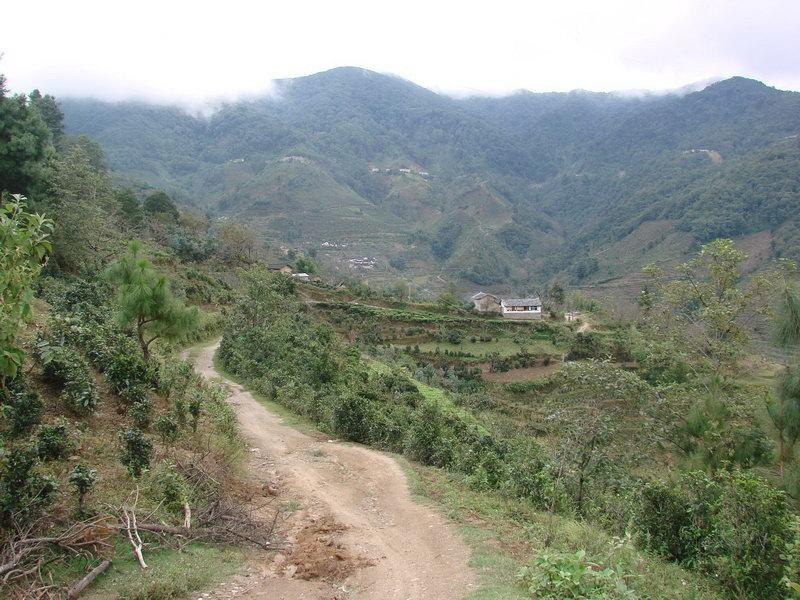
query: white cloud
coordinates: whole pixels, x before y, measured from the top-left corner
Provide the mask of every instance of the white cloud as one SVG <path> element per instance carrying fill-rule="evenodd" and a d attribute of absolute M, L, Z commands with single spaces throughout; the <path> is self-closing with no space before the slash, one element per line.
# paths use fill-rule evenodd
<path fill-rule="evenodd" d="M 271 79 L 303 75 L 342 65 L 354 65 L 399 75 L 430 88 L 450 93 L 501 93 L 521 88 L 538 91 L 582 88 L 595 90 L 671 88 L 720 75 L 739 74 L 760 78 L 777 87 L 800 89 L 800 35 L 800 3 L 790 0 L 678 0 L 652 1 L 614 0 L 547 3 L 536 0 L 496 2 L 410 0 L 390 2 L 296 0 L 290 3 L 230 1 L 200 2 L 142 0 L 138 2 L 44 1 L 33 3 L 18 2 L 4 8 L 0 50 L 6 54 L 0 65 L 14 91 L 38 88 L 59 95 L 90 95 L 110 99 L 139 98 L 199 105 L 212 98 L 229 98 L 269 92 Z"/>

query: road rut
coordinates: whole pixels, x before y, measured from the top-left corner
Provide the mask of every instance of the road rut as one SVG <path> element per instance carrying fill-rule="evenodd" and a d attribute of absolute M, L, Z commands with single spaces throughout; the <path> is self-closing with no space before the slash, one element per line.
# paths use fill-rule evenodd
<path fill-rule="evenodd" d="M 197 371 L 207 378 L 224 380 L 232 391 L 228 401 L 235 407 L 242 431 L 253 453 L 263 460 L 249 460 L 251 475 L 267 484 L 274 480 L 279 481 L 281 497 L 295 498 L 302 509 L 294 528 L 295 532 L 322 523 L 333 523 L 342 527 L 336 538 L 336 547 L 359 560 L 359 567 L 343 580 L 304 580 L 296 576 L 297 565 L 291 565 L 292 551 L 272 559 L 271 565 L 263 565 L 259 573 L 236 584 L 236 598 L 284 600 L 304 599 L 403 600 L 458 600 L 467 595 L 474 585 L 474 574 L 468 566 L 470 552 L 452 525 L 442 515 L 412 500 L 405 474 L 393 458 L 374 450 L 304 433 L 284 424 L 281 418 L 268 410 L 240 385 L 225 378 L 214 369 L 213 359 L 218 343 L 201 350 L 193 359 Z"/>

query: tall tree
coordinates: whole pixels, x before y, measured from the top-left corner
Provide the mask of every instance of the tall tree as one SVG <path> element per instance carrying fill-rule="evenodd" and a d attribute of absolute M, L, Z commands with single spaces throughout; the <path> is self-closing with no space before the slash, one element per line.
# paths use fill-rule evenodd
<path fill-rule="evenodd" d="M 117 287 L 116 303 L 118 320 L 121 324 L 134 326 L 145 359 L 149 358 L 151 344 L 158 339 L 173 341 L 178 339 L 196 327 L 198 320 L 198 310 L 194 307 L 188 307 L 173 296 L 166 276 L 158 272 L 143 254 L 139 243 L 132 242 L 127 253 L 113 263 L 107 271 L 108 280 Z"/>
<path fill-rule="evenodd" d="M 756 315 L 764 313 L 767 306 L 767 294 L 771 287 L 769 275 L 757 275 L 744 282 L 742 266 L 747 257 L 730 239 L 719 239 L 702 246 L 695 258 L 678 266 L 673 277 L 654 265 L 645 266 L 645 273 L 650 276 L 652 288 L 657 296 L 653 301 L 652 318 L 660 319 L 661 330 L 671 332 L 673 336 L 698 356 L 708 358 L 718 367 L 732 364 L 741 352 L 748 338 L 748 324 Z"/>
<path fill-rule="evenodd" d="M 69 272 L 77 272 L 97 259 L 111 254 L 118 234 L 114 223 L 108 218 L 115 213 L 118 205 L 107 174 L 95 167 L 84 146 L 77 144 L 71 146 L 54 161 L 46 206 L 48 213 L 53 215 L 56 224 L 54 258 L 60 268 Z"/>
<path fill-rule="evenodd" d="M 4 88 L 5 78 L 0 83 L 0 166 L 0 190 L 32 196 L 41 191 L 47 176 L 47 161 L 53 154 L 50 130 L 38 110 L 33 108 L 25 95 L 8 95 Z"/>
<path fill-rule="evenodd" d="M 40 215 L 27 212 L 24 196 L 14 195 L 11 200 L 0 204 L 0 386 L 4 391 L 6 379 L 15 376 L 24 359 L 24 354 L 16 340 L 17 333 L 31 312 L 31 284 L 38 275 L 47 255 L 52 249 L 49 237 L 52 231 L 52 221 Z"/>
<path fill-rule="evenodd" d="M 223 259 L 229 262 L 233 262 L 250 263 L 257 248 L 259 243 L 255 231 L 246 225 L 234 222 L 228 222 L 219 227 L 217 234 L 221 242 L 220 249 Z"/>
<path fill-rule="evenodd" d="M 789 359 L 777 382 L 774 397 L 767 401 L 767 413 L 777 433 L 780 469 L 783 474 L 785 466 L 793 459 L 795 445 L 800 437 L 800 366 L 796 358 L 796 352 L 800 345 L 800 299 L 797 288 L 792 279 L 797 272 L 796 266 L 790 261 L 783 261 L 783 284 L 780 292 L 776 317 L 776 329 L 775 334 L 777 345 L 789 351 Z"/>
<path fill-rule="evenodd" d="M 143 204 L 143 209 L 146 214 L 153 216 L 161 216 L 167 218 L 173 222 L 177 222 L 180 215 L 178 210 L 173 200 L 164 191 L 158 190 L 147 196 Z"/>
<path fill-rule="evenodd" d="M 54 145 L 59 146 L 64 138 L 64 116 L 58 103 L 54 97 L 48 94 L 44 95 L 36 88 L 29 96 L 30 104 L 37 109 L 51 133 L 52 140 Z"/>

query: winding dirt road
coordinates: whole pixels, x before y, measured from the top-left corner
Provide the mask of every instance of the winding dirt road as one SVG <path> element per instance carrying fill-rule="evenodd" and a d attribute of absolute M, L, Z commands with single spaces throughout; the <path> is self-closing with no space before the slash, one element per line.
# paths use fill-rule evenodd
<path fill-rule="evenodd" d="M 217 344 L 202 349 L 193 359 L 197 370 L 206 377 L 224 380 L 231 388 L 230 403 L 235 407 L 244 436 L 251 447 L 250 475 L 266 484 L 279 486 L 281 500 L 289 499 L 301 508 L 295 512 L 288 535 L 288 549 L 229 585 L 228 593 L 215 592 L 211 597 L 232 597 L 259 600 L 334 600 L 458 600 L 467 595 L 474 585 L 474 574 L 468 567 L 469 551 L 450 523 L 438 513 L 412 500 L 404 472 L 392 458 L 376 451 L 307 434 L 283 424 L 281 418 L 270 412 L 240 385 L 226 379 L 215 370 L 213 363 Z M 304 559 L 321 553 L 334 577 L 310 573 Z M 337 574 L 337 560 L 346 568 Z"/>

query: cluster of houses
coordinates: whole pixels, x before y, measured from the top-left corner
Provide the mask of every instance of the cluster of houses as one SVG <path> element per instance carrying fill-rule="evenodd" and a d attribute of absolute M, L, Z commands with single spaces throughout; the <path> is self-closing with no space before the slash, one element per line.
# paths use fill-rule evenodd
<path fill-rule="evenodd" d="M 388 168 L 371 167 L 370 170 L 373 173 L 400 174 L 415 174 L 424 178 L 430 178 L 430 173 L 426 171 L 422 170 L 414 170 L 410 168 L 400 168 L 396 169 Z"/>
<path fill-rule="evenodd" d="M 479 292 L 470 297 L 476 310 L 483 313 L 500 313 L 504 318 L 515 319 L 542 319 L 542 304 L 539 297 L 519 298 L 503 298 L 489 293 Z"/>
<path fill-rule="evenodd" d="M 318 276 L 302 272 L 295 272 L 291 266 L 286 264 L 279 264 L 269 266 L 271 272 L 279 273 L 290 276 L 296 280 L 305 282 L 314 281 L 321 281 Z"/>
<path fill-rule="evenodd" d="M 374 269 L 378 262 L 375 257 L 360 257 L 349 259 L 349 266 L 354 269 L 361 270 L 370 270 Z"/>

